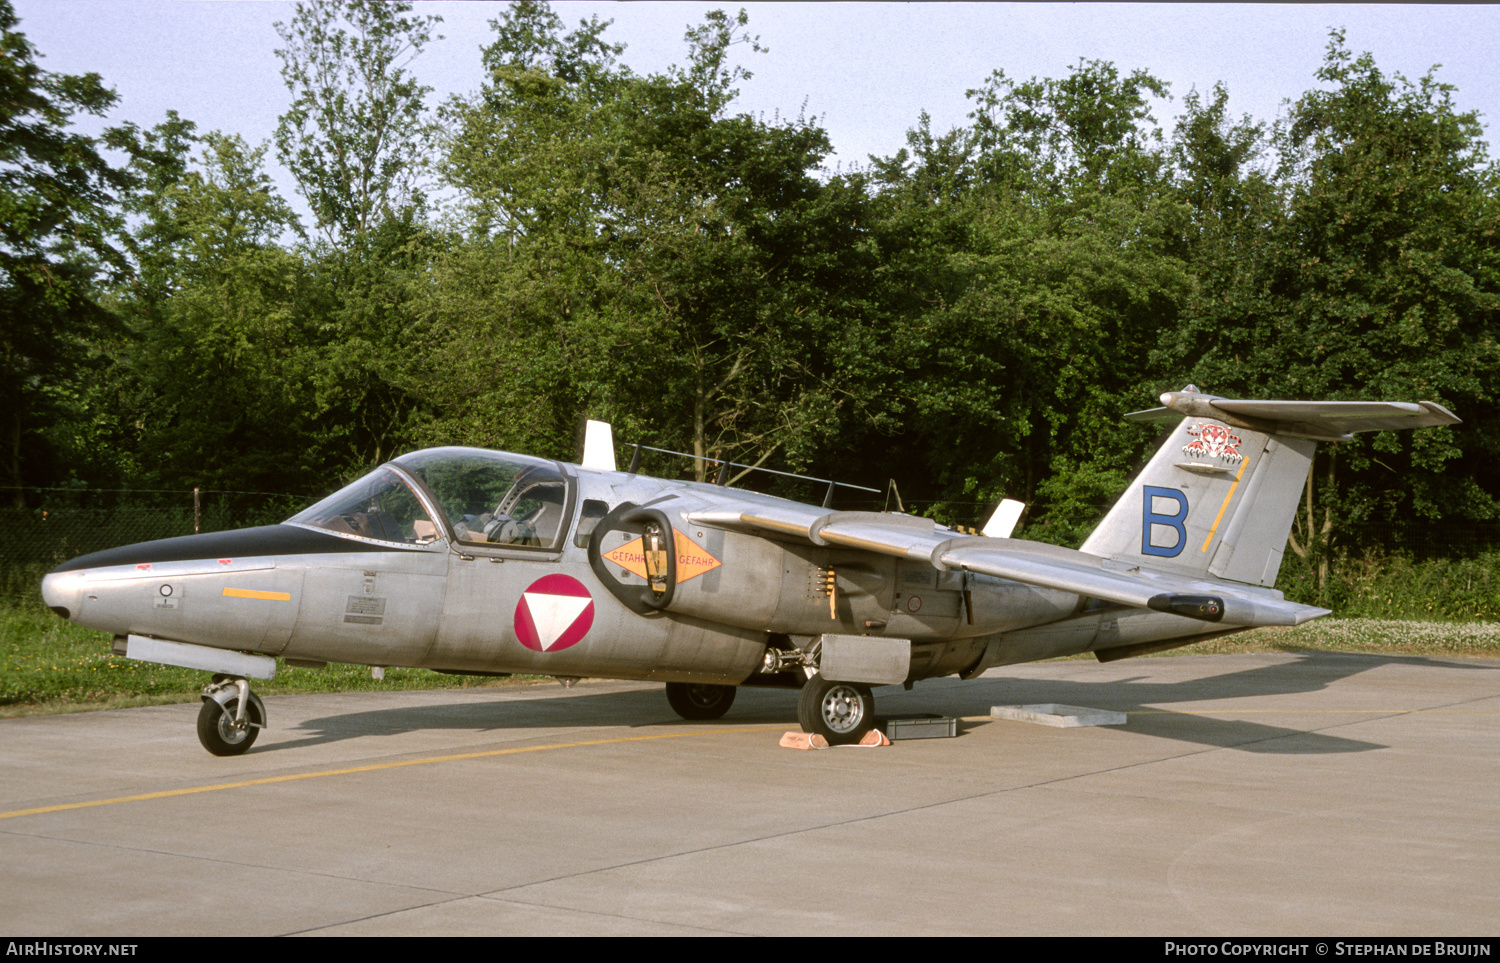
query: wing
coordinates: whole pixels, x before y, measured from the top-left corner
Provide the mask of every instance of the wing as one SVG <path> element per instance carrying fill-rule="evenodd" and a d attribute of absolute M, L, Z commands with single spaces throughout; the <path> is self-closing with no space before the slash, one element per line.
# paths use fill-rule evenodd
<path fill-rule="evenodd" d="M 1297 625 L 1331 611 L 1286 601 L 1280 593 L 1212 578 L 1193 578 L 1120 563 L 1083 552 L 1031 541 L 961 535 L 936 525 L 932 520 L 905 515 L 859 512 L 826 512 L 812 507 L 788 504 L 784 507 L 727 508 L 694 512 L 686 516 L 695 523 L 777 537 L 796 537 L 816 544 L 850 547 L 903 558 L 925 560 L 938 569 L 971 571 L 1129 606 L 1168 612 L 1205 621 L 1244 626 Z"/>

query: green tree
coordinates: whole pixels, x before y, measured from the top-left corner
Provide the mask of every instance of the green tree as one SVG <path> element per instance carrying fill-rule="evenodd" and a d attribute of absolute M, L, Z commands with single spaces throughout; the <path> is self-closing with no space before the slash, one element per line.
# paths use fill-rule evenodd
<path fill-rule="evenodd" d="M 420 223 L 393 218 L 381 222 L 347 250 L 320 252 L 309 266 L 313 286 L 305 306 L 314 317 L 305 344 L 305 373 L 311 393 L 312 435 L 307 439 L 311 450 L 321 453 L 325 476 L 348 476 L 395 456 L 415 442 L 412 426 L 425 408 L 409 386 L 413 371 L 424 371 L 428 361 L 416 350 L 423 336 L 420 318 L 422 301 L 434 295 L 424 284 L 431 261 L 442 248 L 445 240 Z"/>
<path fill-rule="evenodd" d="M 1113 63 L 1081 60 L 1063 79 L 1035 78 L 1017 84 L 997 69 L 980 88 L 967 92 L 975 104 L 972 133 L 977 163 L 996 181 L 1014 177 L 1018 169 L 1039 188 L 1068 191 L 1084 188 L 1115 190 L 1156 180 L 1161 170 L 1161 133 L 1150 110 L 1150 97 L 1167 98 L 1168 85 L 1142 69 L 1123 76 Z"/>
<path fill-rule="evenodd" d="M 1481 428 L 1495 412 L 1495 373 L 1500 367 L 1496 338 L 1500 304 L 1500 209 L 1478 119 L 1454 108 L 1451 87 L 1428 75 L 1416 82 L 1382 73 L 1368 54 L 1355 57 L 1335 31 L 1317 78 L 1327 85 L 1300 98 L 1274 137 L 1284 214 L 1257 194 L 1262 244 L 1240 231 L 1245 243 L 1215 266 L 1214 298 L 1199 299 L 1176 347 L 1179 357 L 1195 359 L 1193 379 L 1208 390 L 1279 397 L 1431 399 L 1450 406 L 1469 424 L 1460 428 L 1363 436 L 1320 454 L 1293 548 L 1305 552 L 1352 526 L 1378 521 L 1397 542 L 1414 519 L 1493 519 L 1500 509 L 1492 479 L 1493 442 Z"/>
<path fill-rule="evenodd" d="M 1170 149 L 1176 187 L 1194 213 L 1194 226 L 1196 234 L 1218 236 L 1236 217 L 1256 206 L 1256 186 L 1267 182 L 1257 163 L 1266 150 L 1266 126 L 1245 115 L 1236 121 L 1229 116 L 1227 87 L 1220 83 L 1215 85 L 1211 99 L 1206 103 L 1195 89 L 1184 97 L 1184 110 L 1177 123 Z"/>
<path fill-rule="evenodd" d="M 484 236 L 505 236 L 511 240 L 549 231 L 586 232 L 601 213 L 601 178 L 618 143 L 611 135 L 612 115 L 607 109 L 620 85 L 632 81 L 633 73 L 616 62 L 624 47 L 602 39 L 609 22 L 581 21 L 577 30 L 565 33 L 563 23 L 546 3 L 516 2 L 489 23 L 497 35 L 481 52 L 488 79 L 476 98 L 454 98 L 443 110 L 445 126 L 453 131 L 443 163 L 445 180 L 461 192 L 471 231 Z"/>
<path fill-rule="evenodd" d="M 330 242 L 346 241 L 372 229 L 384 218 L 406 219 L 425 205 L 420 180 L 428 159 L 432 129 L 426 118 L 424 99 L 431 89 L 420 84 L 406 68 L 431 40 L 440 16 L 411 16 L 412 4 L 366 0 L 343 3 L 321 1 L 298 3 L 291 23 L 275 25 L 286 47 L 277 50 L 285 82 L 294 101 L 280 120 L 276 136 L 278 155 L 296 180 L 315 217 L 317 230 Z"/>
<path fill-rule="evenodd" d="M 507 398 L 550 450 L 571 450 L 575 419 L 584 411 L 614 419 L 625 435 L 706 455 L 804 464 L 833 423 L 841 398 L 831 374 L 837 330 L 850 310 L 848 267 L 866 204 L 863 191 L 838 177 L 823 185 L 814 174 L 828 147 L 825 133 L 809 120 L 771 123 L 728 113 L 738 83 L 750 75 L 731 61 L 733 47 L 756 44 L 744 34 L 745 18 L 716 13 L 688 33 L 689 62 L 660 75 L 639 76 L 615 61 L 622 49 L 603 40 L 604 25 L 588 20 L 569 34 L 544 4 L 518 4 L 496 21 L 497 39 L 485 52 L 492 80 L 477 96 L 446 107 L 454 135 L 444 170 L 469 211 L 467 241 L 442 269 L 476 292 L 441 300 L 441 347 L 433 372 L 471 371 L 458 398 L 436 377 L 429 388 L 439 408 L 459 412 Z M 532 403 L 514 398 L 521 385 Z"/>
<path fill-rule="evenodd" d="M 123 125 L 122 131 L 131 160 L 129 170 L 134 182 L 122 199 L 121 207 L 136 224 L 124 240 L 137 269 L 129 287 L 132 296 L 139 300 L 160 301 L 170 295 L 182 250 L 191 238 L 185 231 L 185 221 L 175 210 L 179 192 L 188 173 L 192 149 L 199 141 L 195 123 L 181 117 L 174 111 L 168 111 L 166 120 L 144 132 L 131 124 Z"/>
<path fill-rule="evenodd" d="M 307 398 L 306 435 L 299 439 L 304 457 L 322 463 L 325 474 L 346 475 L 392 456 L 405 443 L 413 406 L 409 392 L 401 386 L 416 340 L 411 299 L 422 294 L 412 277 L 424 269 L 431 238 L 424 190 L 437 134 L 424 102 L 431 89 L 420 84 L 408 68 L 432 40 L 441 18 L 414 13 L 411 3 L 299 3 L 291 23 L 277 25 L 285 46 L 277 51 L 293 101 L 277 129 L 277 150 L 311 207 L 321 244 L 306 253 L 309 288 L 304 306 L 310 317 L 300 349 Z"/>
<path fill-rule="evenodd" d="M 1186 206 L 1188 219 L 1177 251 L 1191 263 L 1194 283 L 1185 313 L 1192 325 L 1241 331 L 1271 310 L 1258 274 L 1274 255 L 1276 232 L 1287 216 L 1285 197 L 1269 175 L 1264 157 L 1269 147 L 1265 125 L 1245 116 L 1236 121 L 1228 113 L 1228 90 L 1219 83 L 1207 102 L 1194 89 L 1184 99 L 1184 111 L 1177 123 L 1170 150 L 1175 193 Z M 1169 339 L 1174 350 L 1164 351 L 1157 357 L 1167 381 L 1161 386 L 1182 387 L 1171 381 L 1184 379 L 1204 347 L 1192 339 Z"/>
<path fill-rule="evenodd" d="M 1125 198 L 1095 195 L 1041 208 L 1019 193 L 999 192 L 965 198 L 947 210 L 928 210 L 924 219 L 950 218 L 964 225 L 956 240 L 929 226 L 937 241 L 895 254 L 897 264 L 917 263 L 892 274 L 903 288 L 926 277 L 925 304 L 912 299 L 891 318 L 882 357 L 898 373 L 887 376 L 895 404 L 886 421 L 901 426 L 900 442 L 907 452 L 895 461 L 920 469 L 905 490 L 926 492 L 942 503 L 935 509 L 953 521 L 973 525 L 1002 496 L 1032 503 L 1028 532 L 1045 519 L 1049 538 L 1067 542 L 1079 536 L 1124 482 L 1144 434 L 1119 423 L 1120 411 L 1138 406 L 1142 382 L 1150 377 L 1152 354 L 1187 290 L 1186 266 L 1170 250 L 1184 215 L 1168 198 L 1141 209 Z M 892 234 L 917 219 L 909 215 L 876 229 L 882 237 Z M 886 304 L 903 305 L 882 288 L 878 297 Z"/>
<path fill-rule="evenodd" d="M 953 521 L 972 525 L 1003 495 L 1032 502 L 1028 534 L 1074 541 L 1120 487 L 1143 437 L 1118 423 L 1120 411 L 1139 406 L 1159 340 L 1174 322 L 1189 281 L 1181 250 L 1189 213 L 1165 176 L 1166 156 L 1149 110 L 1149 95 L 1165 96 L 1165 86 L 1142 70 L 1124 77 L 1111 63 L 1085 62 L 1062 80 L 1036 79 L 1017 85 L 998 72 L 970 97 L 976 102 L 970 125 L 937 137 L 924 116 L 897 157 L 872 162 L 883 214 L 875 231 L 881 251 L 879 300 L 887 315 L 883 355 L 892 389 L 882 424 L 905 425 L 898 438 L 906 453 L 898 462 L 923 469 L 906 490 L 921 484 L 939 500 L 930 510 Z"/>
<path fill-rule="evenodd" d="M 143 267 L 141 281 L 119 297 L 118 308 L 130 335 L 114 343 L 115 371 L 100 388 L 118 398 L 131 416 L 121 432 L 137 463 L 138 476 L 163 486 L 272 491 L 316 491 L 327 482 L 326 467 L 307 441 L 315 408 L 309 380 L 317 360 L 310 348 L 317 329 L 307 309 L 313 290 L 304 258 L 279 246 L 278 239 L 296 227 L 295 214 L 276 193 L 263 166 L 265 147 L 251 148 L 238 137 L 213 133 L 194 139 L 171 119 L 141 139 L 175 160 L 156 169 L 180 171 L 176 178 L 162 178 L 134 205 L 142 215 L 135 242 Z M 196 163 L 188 157 L 191 143 L 202 144 Z"/>
<path fill-rule="evenodd" d="M 126 173 L 110 165 L 99 153 L 100 141 L 69 130 L 77 113 L 103 115 L 116 99 L 95 74 L 77 76 L 48 73 L 37 66 L 38 53 L 18 29 L 18 20 L 9 0 L 0 0 L 0 413 L 4 436 L 0 475 L 18 507 L 24 505 L 22 486 L 56 479 L 64 471 L 47 433 L 73 410 L 78 388 L 94 364 L 86 343 L 109 328 L 110 318 L 96 303 L 97 282 L 121 279 L 130 268 L 118 245 L 121 226 L 115 198 L 129 183 Z"/>

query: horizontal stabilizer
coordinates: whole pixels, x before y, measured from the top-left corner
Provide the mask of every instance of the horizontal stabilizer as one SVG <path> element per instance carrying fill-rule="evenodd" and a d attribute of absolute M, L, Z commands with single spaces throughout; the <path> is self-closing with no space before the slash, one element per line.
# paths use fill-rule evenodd
<path fill-rule="evenodd" d="M 1358 432 L 1377 430 L 1400 430 L 1456 424 L 1461 421 L 1443 406 L 1431 401 L 1409 402 L 1238 400 L 1199 393 L 1190 387 L 1182 391 L 1164 393 L 1161 397 L 1164 407 L 1130 413 L 1125 416 L 1127 420 L 1175 425 L 1184 416 L 1215 419 L 1232 426 L 1274 434 L 1323 440 L 1344 440 Z"/>

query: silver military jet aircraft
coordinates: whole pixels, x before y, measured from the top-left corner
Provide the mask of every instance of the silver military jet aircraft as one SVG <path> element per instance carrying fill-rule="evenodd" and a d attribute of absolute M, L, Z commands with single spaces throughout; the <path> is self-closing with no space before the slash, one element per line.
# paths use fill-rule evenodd
<path fill-rule="evenodd" d="M 656 479 L 616 467 L 607 425 L 591 423 L 582 466 L 457 446 L 419 451 L 396 459 L 279 525 L 136 544 L 75 558 L 44 576 L 43 598 L 63 618 L 114 634 L 117 654 L 211 672 L 198 722 L 199 740 L 214 755 L 242 754 L 267 722 L 266 708 L 246 679 L 272 677 L 277 656 L 298 667 L 340 662 L 480 674 L 520 673 L 663 681 L 671 708 L 686 719 L 713 720 L 728 711 L 741 684 L 799 687 L 798 722 L 834 743 L 856 741 L 875 724 L 871 687 L 955 674 L 968 680 L 995 666 L 1092 651 L 1101 662 L 1158 651 L 1257 626 L 1299 624 L 1329 611 L 1288 601 L 1272 587 L 1317 442 L 1347 440 L 1354 432 L 1452 425 L 1459 419 L 1436 403 L 1245 401 L 1207 395 L 1190 386 L 1161 396 L 1163 407 L 1125 417 L 1176 425 L 1154 456 L 1078 551 L 1009 537 L 1021 506 L 1007 500 L 979 536 L 899 512 L 835 511 L 804 504 L 715 484 Z"/>

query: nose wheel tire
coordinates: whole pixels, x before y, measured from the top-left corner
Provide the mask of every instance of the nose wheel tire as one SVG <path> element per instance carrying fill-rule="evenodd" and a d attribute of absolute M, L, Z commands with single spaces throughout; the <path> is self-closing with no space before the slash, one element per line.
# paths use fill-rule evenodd
<path fill-rule="evenodd" d="M 684 683 L 666 683 L 666 696 L 673 710 L 682 718 L 695 721 L 705 721 L 721 718 L 733 704 L 737 691 L 736 687 L 727 685 Z"/>
<path fill-rule="evenodd" d="M 243 726 L 237 725 L 235 719 L 238 712 L 238 699 L 233 699 L 223 706 L 211 699 L 205 699 L 197 719 L 197 734 L 203 747 L 216 756 L 231 756 L 244 753 L 251 747 L 265 721 L 257 699 L 252 699 L 247 707 L 246 720 Z"/>
<path fill-rule="evenodd" d="M 869 686 L 858 683 L 831 681 L 815 675 L 802 688 L 798 703 L 798 721 L 805 732 L 821 735 L 832 745 L 856 743 L 875 726 L 873 695 Z"/>

